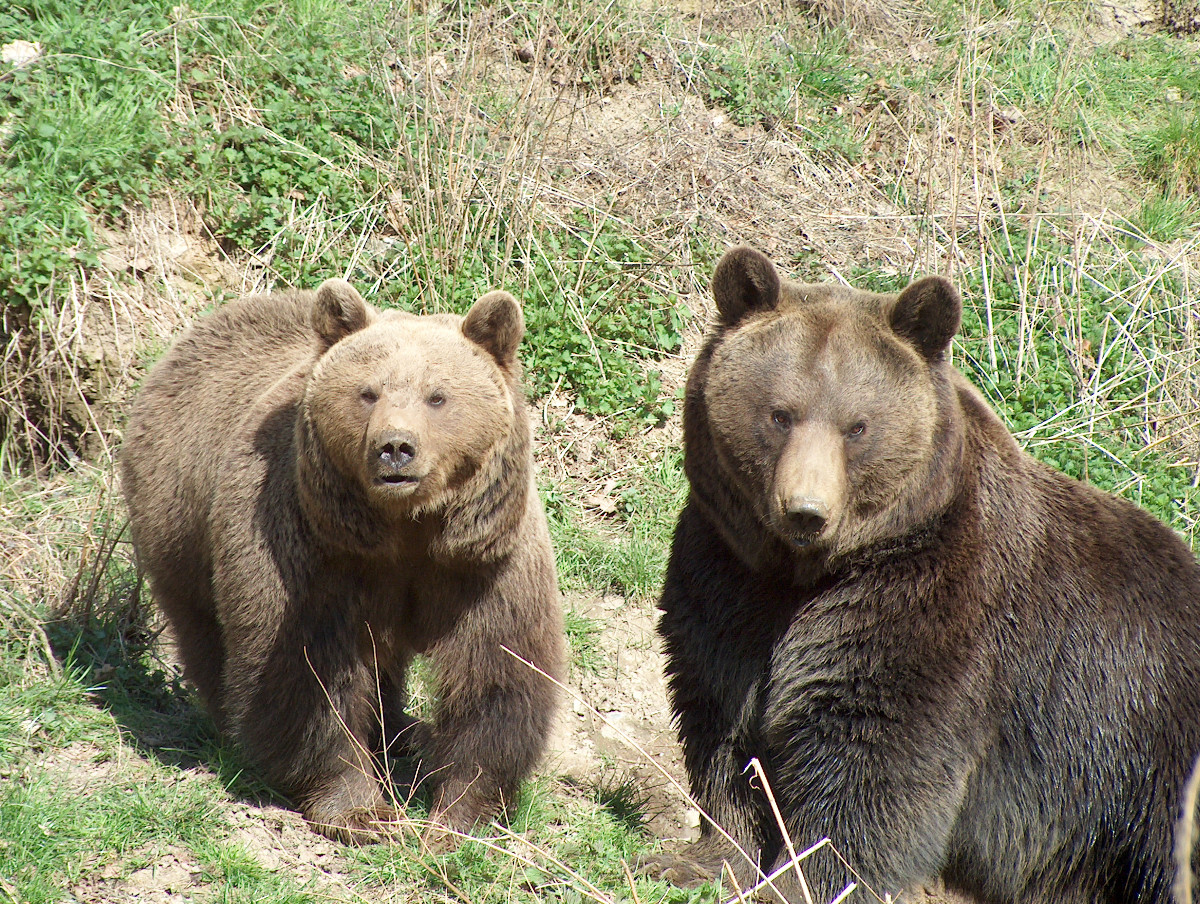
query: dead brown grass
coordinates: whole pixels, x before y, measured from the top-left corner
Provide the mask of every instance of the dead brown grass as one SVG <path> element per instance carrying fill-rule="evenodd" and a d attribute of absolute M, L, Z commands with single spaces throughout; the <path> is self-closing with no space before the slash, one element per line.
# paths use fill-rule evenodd
<path fill-rule="evenodd" d="M 246 279 L 201 232 L 193 208 L 167 197 L 152 209 L 131 211 L 123 230 L 98 228 L 98 238 L 107 248 L 99 254 L 100 267 L 80 268 L 65 276 L 71 282 L 65 292 L 48 297 L 35 323 L 6 324 L 2 334 L 10 337 L 0 360 L 0 424 L 7 441 L 0 446 L 0 471 L 16 472 L 30 463 L 40 474 L 78 458 L 105 463 L 113 458 L 129 396 L 141 375 L 144 356 L 164 346 L 205 298 L 223 290 L 246 291 Z"/>

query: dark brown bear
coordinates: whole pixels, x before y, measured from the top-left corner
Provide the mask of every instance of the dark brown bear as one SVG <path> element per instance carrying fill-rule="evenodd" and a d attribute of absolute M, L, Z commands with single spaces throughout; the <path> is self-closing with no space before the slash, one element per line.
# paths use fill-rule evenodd
<path fill-rule="evenodd" d="M 512 654 L 556 676 L 563 658 L 561 612 L 546 521 L 533 484 L 530 439 L 516 355 L 525 325 L 513 296 L 497 291 L 481 297 L 465 317 L 376 312 L 343 280 L 328 280 L 316 291 L 246 297 L 200 320 L 151 372 L 133 408 L 122 456 L 122 475 L 138 558 L 178 641 L 185 669 L 211 713 L 318 830 L 337 838 L 369 841 L 380 822 L 394 816 L 377 779 L 374 756 L 406 728 L 438 782 L 432 818 L 458 831 L 500 812 L 543 752 L 555 707 L 554 685 Z M 405 668 L 418 653 L 430 657 L 438 696 L 431 726 L 416 725 L 404 713 Z"/>
<path fill-rule="evenodd" d="M 895 296 L 781 281 L 768 258 L 743 247 L 727 253 L 714 274 L 717 321 L 690 373 L 684 418 L 685 465 L 692 492 L 678 523 L 661 605 L 670 692 L 693 794 L 709 814 L 768 872 L 786 862 L 784 838 L 748 762 L 757 756 L 797 850 L 826 837 L 876 894 L 900 893 L 934 877 L 979 902 L 1168 902 L 1172 874 L 1172 838 L 1184 784 L 1200 747 L 1200 566 L 1175 533 L 1133 505 L 1063 475 L 1025 455 L 981 397 L 946 359 L 960 321 L 961 299 L 943 278 L 923 278 Z M 658 863 L 677 882 L 709 876 L 728 858 L 743 885 L 757 874 L 721 835 L 709 827 L 698 843 Z M 828 901 L 855 877 L 825 848 L 803 862 L 815 901 Z M 793 870 L 776 883 L 791 902 L 805 899 Z"/>

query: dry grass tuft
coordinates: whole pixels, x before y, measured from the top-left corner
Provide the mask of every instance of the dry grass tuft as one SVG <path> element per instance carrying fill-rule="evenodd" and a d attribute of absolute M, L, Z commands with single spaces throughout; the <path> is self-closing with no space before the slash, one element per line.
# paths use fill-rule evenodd
<path fill-rule="evenodd" d="M 802 6 L 821 23 L 827 27 L 840 27 L 862 36 L 901 40 L 916 26 L 929 18 L 918 4 L 896 0 L 802 0 Z"/>
<path fill-rule="evenodd" d="M 15 472 L 30 463 L 40 473 L 75 460 L 112 460 L 128 400 L 141 374 L 141 363 L 148 350 L 161 349 L 205 297 L 224 288 L 242 289 L 244 283 L 237 270 L 219 256 L 215 244 L 200 234 L 193 209 L 167 198 L 152 209 L 131 212 L 124 229 L 98 229 L 98 238 L 107 248 L 99 254 L 99 267 L 75 269 L 66 292 L 47 296 L 35 322 L 6 323 L 0 333 L 9 337 L 0 360 L 0 435 L 7 437 L 0 449 L 0 471 Z"/>
<path fill-rule="evenodd" d="M 129 551 L 124 542 L 124 507 L 116 495 L 114 474 L 107 460 L 102 467 L 80 462 L 48 481 L 27 478 L 8 483 L 0 494 L 0 573 L 0 636 L 30 638 L 32 677 L 58 671 L 58 660 L 52 652 L 44 627 L 47 621 L 61 618 L 79 622 L 101 612 L 123 614 L 123 620 L 133 625 L 144 619 L 136 583 L 130 583 Z"/>

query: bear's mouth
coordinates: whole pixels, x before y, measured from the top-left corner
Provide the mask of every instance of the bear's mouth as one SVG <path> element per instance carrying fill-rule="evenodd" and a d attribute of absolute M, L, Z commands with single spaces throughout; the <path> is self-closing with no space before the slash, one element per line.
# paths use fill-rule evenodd
<path fill-rule="evenodd" d="M 796 550 L 811 551 L 824 545 L 828 538 L 823 530 L 797 530 L 790 524 L 778 525 L 778 535 L 787 545 Z"/>
<path fill-rule="evenodd" d="M 420 478 L 416 476 L 394 473 L 377 476 L 375 481 L 377 485 L 395 487 L 412 486 L 420 483 Z"/>

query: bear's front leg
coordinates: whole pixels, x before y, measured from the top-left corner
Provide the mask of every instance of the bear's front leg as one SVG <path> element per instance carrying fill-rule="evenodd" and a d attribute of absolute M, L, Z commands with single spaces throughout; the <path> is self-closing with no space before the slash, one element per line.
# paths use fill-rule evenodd
<path fill-rule="evenodd" d="M 757 606 L 754 590 L 758 579 L 733 558 L 697 508 L 690 503 L 680 516 L 659 609 L 663 612 L 657 629 L 663 638 L 670 700 L 677 723 L 692 796 L 705 814 L 724 830 L 724 834 L 706 822 L 699 841 L 659 856 L 646 864 L 645 871 L 686 886 L 723 875 L 728 880 L 722 864 L 728 862 L 738 885 L 744 888 L 756 884 L 778 848 L 778 832 L 764 796 L 748 766 L 753 757 L 765 755 L 758 723 L 764 681 L 772 648 L 784 624 L 784 608 L 768 600 Z"/>
<path fill-rule="evenodd" d="M 731 878 L 744 891 L 762 879 L 760 860 L 774 856 L 763 848 L 769 837 L 766 821 L 769 817 L 761 791 L 756 790 L 757 781 L 747 767 L 752 757 L 745 744 L 739 740 L 733 724 L 712 700 L 696 693 L 683 695 L 677 684 L 674 700 L 679 719 L 681 741 L 692 793 L 696 804 L 719 828 L 706 820 L 701 827 L 701 838 L 694 842 L 675 845 L 643 861 L 642 871 L 686 888 L 719 878 L 728 886 Z"/>
<path fill-rule="evenodd" d="M 231 656 L 226 667 L 227 698 L 240 743 L 266 774 L 272 785 L 295 801 L 298 808 L 316 831 L 341 842 L 358 844 L 379 841 L 400 818 L 398 811 L 387 802 L 378 779 L 372 752 L 379 729 L 374 675 L 353 656 L 354 645 L 340 642 L 337 630 L 310 631 L 306 643 L 276 643 L 267 657 Z"/>
<path fill-rule="evenodd" d="M 536 567 L 512 565 L 486 585 L 461 612 L 454 624 L 427 651 L 436 676 L 438 694 L 428 748 L 437 785 L 431 819 L 453 833 L 465 833 L 474 825 L 497 816 L 514 801 L 521 781 L 528 776 L 544 752 L 557 702 L 556 681 L 562 673 L 564 651 L 561 612 L 551 566 L 543 564 Z"/>
<path fill-rule="evenodd" d="M 830 650 L 807 642 L 819 632 L 807 626 L 790 635 L 779 654 L 763 716 L 763 732 L 774 757 L 773 790 L 794 847 L 799 851 L 827 837 L 831 842 L 800 864 L 805 884 L 815 900 L 831 900 L 852 883 L 867 887 L 878 897 L 907 895 L 915 886 L 938 875 L 949 855 L 951 838 L 981 754 L 979 738 L 971 735 L 986 724 L 986 707 L 964 690 L 956 695 L 957 705 L 944 705 L 919 718 L 906 709 L 909 699 L 930 700 L 936 696 L 911 663 L 899 657 L 876 656 L 869 666 L 852 667 Z M 788 869 L 780 881 L 788 900 L 805 900 L 796 869 Z M 887 687 L 897 674 L 911 676 L 901 693 Z M 787 854 L 780 850 L 774 868 L 789 866 Z M 931 660 L 943 664 L 937 679 L 946 680 L 946 657 Z M 830 669 L 816 668 L 818 662 L 834 663 Z"/>

